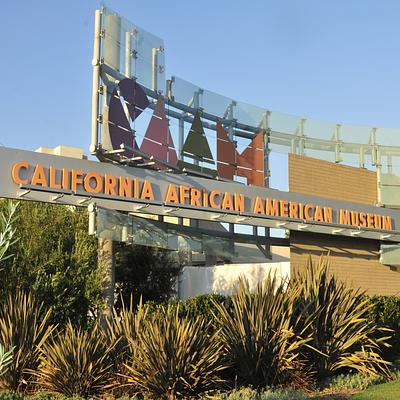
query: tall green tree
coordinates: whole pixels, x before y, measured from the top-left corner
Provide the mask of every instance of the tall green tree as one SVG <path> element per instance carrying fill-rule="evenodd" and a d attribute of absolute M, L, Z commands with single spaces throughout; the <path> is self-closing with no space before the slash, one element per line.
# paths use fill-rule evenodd
<path fill-rule="evenodd" d="M 123 244 L 118 244 L 116 251 L 116 286 L 119 298 L 124 300 L 125 304 L 129 303 L 131 294 L 136 305 L 140 298 L 145 302 L 150 301 L 159 302 L 165 302 L 171 298 L 175 293 L 175 282 L 181 271 L 182 267 L 173 253 L 167 250 L 149 247 Z"/>
<path fill-rule="evenodd" d="M 14 233 L 18 240 L 11 245 L 9 251 L 14 256 L 4 261 L 0 273 L 0 293 L 1 297 L 18 288 L 34 293 L 39 300 L 52 307 L 54 322 L 63 324 L 70 319 L 74 322 L 85 325 L 90 314 L 95 314 L 97 310 L 102 304 L 102 274 L 97 265 L 97 240 L 87 234 L 87 210 L 43 203 L 21 202 L 15 213 Z M 7 203 L 2 201 L 0 207 L 5 208 Z"/>

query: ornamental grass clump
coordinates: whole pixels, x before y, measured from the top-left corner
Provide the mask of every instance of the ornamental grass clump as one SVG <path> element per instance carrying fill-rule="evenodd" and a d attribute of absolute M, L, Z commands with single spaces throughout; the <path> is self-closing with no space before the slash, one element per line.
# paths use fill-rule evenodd
<path fill-rule="evenodd" d="M 387 340 L 390 336 L 390 330 L 378 326 L 368 318 L 372 305 L 363 292 L 350 288 L 343 282 L 336 279 L 329 271 L 328 258 L 320 258 L 317 264 L 310 257 L 305 269 L 295 275 L 291 280 L 290 286 L 300 289 L 297 312 L 292 316 L 303 324 L 303 330 L 310 339 L 309 346 L 303 349 L 304 357 L 318 379 L 324 378 L 341 370 L 351 369 L 367 375 L 387 374 L 388 362 L 384 361 L 380 355 L 381 348 L 387 346 Z"/>
<path fill-rule="evenodd" d="M 138 393 L 150 398 L 171 400 L 198 397 L 207 397 L 220 388 L 224 381 L 220 378 L 220 374 L 227 366 L 222 361 L 222 345 L 217 339 L 219 331 L 210 334 L 210 323 L 200 317 L 193 319 L 179 316 L 179 307 L 164 306 L 143 321 L 143 328 L 138 338 L 130 343 L 135 346 L 131 362 L 125 363 L 127 370 L 126 375 L 129 383 L 133 386 Z"/>
<path fill-rule="evenodd" d="M 78 396 L 86 398 L 100 395 L 108 391 L 113 381 L 112 367 L 113 369 L 112 347 L 108 346 L 101 330 L 97 325 L 88 331 L 68 323 L 63 331 L 47 342 L 41 349 L 40 364 L 36 370 L 31 372 L 36 376 L 38 384 L 46 391 L 62 394 L 69 397 Z"/>
<path fill-rule="evenodd" d="M 269 386 L 285 384 L 302 387 L 308 386 L 308 377 L 305 371 L 305 366 L 301 358 L 301 351 L 310 339 L 304 333 L 305 327 L 297 331 L 293 328 L 297 325 L 292 317 L 295 308 L 298 291 L 287 287 L 287 282 L 278 281 L 275 276 L 269 275 L 265 282 L 258 284 L 255 290 L 251 292 L 247 281 L 241 279 L 232 298 L 232 305 L 230 309 L 224 304 L 215 302 L 216 312 L 216 318 L 221 328 L 221 340 L 228 359 L 232 366 L 233 378 L 239 385 L 249 385 L 258 389 Z"/>
<path fill-rule="evenodd" d="M 51 314 L 50 309 L 46 310 L 43 304 L 32 295 L 18 290 L 14 293 L 10 294 L 3 299 L 0 305 L 0 343 L 8 349 L 13 348 L 13 355 L 12 360 L 8 365 L 6 370 L 0 377 L 0 388 L 15 391 L 23 391 L 31 381 L 31 376 L 29 371 L 36 369 L 39 363 L 39 355 L 41 349 L 50 335 L 55 328 L 49 323 Z"/>

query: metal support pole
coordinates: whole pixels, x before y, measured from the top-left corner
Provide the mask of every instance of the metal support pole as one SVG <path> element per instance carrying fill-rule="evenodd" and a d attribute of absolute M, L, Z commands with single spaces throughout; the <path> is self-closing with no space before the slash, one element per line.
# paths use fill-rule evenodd
<path fill-rule="evenodd" d="M 100 69 L 100 50 L 101 20 L 101 11 L 97 9 L 95 13 L 94 36 L 94 47 L 92 64 L 93 66 L 92 91 L 92 114 L 91 137 L 91 142 L 89 150 L 92 154 L 95 154 L 98 144 L 99 140 L 98 135 L 98 122 L 99 100 L 99 91 Z"/>
<path fill-rule="evenodd" d="M 179 158 L 183 161 L 184 159 L 184 155 L 183 157 L 182 152 L 184 144 L 184 119 L 180 117 L 179 122 Z"/>
<path fill-rule="evenodd" d="M 393 174 L 393 167 L 392 160 L 392 156 L 388 154 L 387 157 L 387 173 L 389 174 Z"/>
<path fill-rule="evenodd" d="M 336 143 L 335 146 L 335 162 L 337 163 L 339 163 L 343 160 L 341 160 L 340 151 L 341 151 L 340 146 L 340 132 L 341 124 L 336 124 L 334 132 L 334 139 Z"/>
<path fill-rule="evenodd" d="M 157 91 L 158 91 L 158 56 L 159 48 L 152 48 L 152 90 Z"/>
<path fill-rule="evenodd" d="M 112 310 L 114 306 L 115 275 L 115 261 L 114 242 L 111 240 L 99 238 L 98 245 L 98 262 L 100 267 L 104 274 L 103 287 L 103 298 L 105 302 L 105 308 L 103 312 L 100 317 L 100 322 L 104 328 L 106 325 L 106 320 L 112 316 Z"/>
<path fill-rule="evenodd" d="M 132 51 L 131 46 L 132 36 L 132 32 L 125 32 L 125 75 L 127 78 L 131 78 L 132 74 L 131 73 L 131 67 Z"/>
<path fill-rule="evenodd" d="M 365 168 L 365 151 L 364 146 L 360 146 L 359 155 L 359 164 L 360 168 Z"/>
<path fill-rule="evenodd" d="M 303 156 L 305 152 L 305 138 L 304 127 L 306 120 L 307 119 L 302 118 L 300 121 L 300 147 L 300 155 L 302 155 Z"/>
<path fill-rule="evenodd" d="M 96 205 L 93 203 L 92 203 L 88 205 L 88 221 L 89 219 L 88 234 L 91 235 L 95 235 L 96 233 L 97 228 L 96 225 Z"/>
<path fill-rule="evenodd" d="M 376 134 L 377 128 L 372 128 L 371 133 L 371 137 L 370 139 L 372 147 L 373 145 L 372 150 L 371 159 L 372 165 L 377 165 L 377 157 L 376 138 Z"/>

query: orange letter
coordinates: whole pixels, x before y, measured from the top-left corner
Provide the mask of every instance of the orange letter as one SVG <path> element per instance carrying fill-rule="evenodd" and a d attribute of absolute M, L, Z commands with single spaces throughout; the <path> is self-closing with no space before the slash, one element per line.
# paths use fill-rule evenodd
<path fill-rule="evenodd" d="M 222 208 L 228 210 L 233 210 L 233 206 L 232 197 L 230 193 L 225 191 L 222 204 Z"/>
<path fill-rule="evenodd" d="M 348 210 L 340 209 L 339 216 L 339 224 L 346 225 L 350 225 L 350 213 Z"/>
<path fill-rule="evenodd" d="M 131 197 L 132 195 L 132 182 L 131 178 L 127 177 L 124 177 L 120 176 L 119 179 L 119 196 L 124 197 Z"/>
<path fill-rule="evenodd" d="M 189 188 L 188 186 L 180 185 L 179 189 L 180 195 L 180 203 L 182 204 L 186 204 L 186 200 L 189 200 Z"/>
<path fill-rule="evenodd" d="M 104 186 L 104 190 L 105 194 L 114 195 L 116 196 L 117 194 L 116 189 L 117 181 L 116 177 L 111 175 L 105 174 L 104 180 L 105 182 Z"/>
<path fill-rule="evenodd" d="M 59 189 L 61 189 L 61 184 L 56 183 L 56 178 L 57 170 L 52 166 L 51 165 L 49 171 L 50 179 L 50 188 Z"/>
<path fill-rule="evenodd" d="M 210 204 L 211 208 L 221 208 L 221 204 L 215 202 L 215 198 L 219 196 L 220 196 L 220 191 L 216 190 L 212 190 L 210 194 Z"/>
<path fill-rule="evenodd" d="M 43 166 L 42 166 L 39 164 L 37 164 L 34 171 L 32 179 L 31 184 L 36 186 L 39 185 L 43 187 L 48 187 L 47 181 L 44 170 Z"/>
<path fill-rule="evenodd" d="M 266 215 L 275 216 L 279 216 L 279 212 L 278 201 L 274 199 L 270 200 L 272 199 L 267 198 L 266 201 L 265 209 L 265 213 Z"/>
<path fill-rule="evenodd" d="M 176 186 L 175 184 L 169 184 L 167 190 L 167 192 L 165 198 L 165 202 L 176 203 L 176 204 L 179 203 L 178 195 L 177 191 Z"/>
<path fill-rule="evenodd" d="M 392 221 L 391 217 L 387 216 L 383 216 L 383 229 L 386 230 L 391 231 L 392 229 Z"/>
<path fill-rule="evenodd" d="M 284 200 L 280 200 L 280 216 L 283 217 L 288 217 L 288 201 Z"/>
<path fill-rule="evenodd" d="M 80 170 L 78 170 L 72 169 L 71 187 L 71 191 L 76 192 L 78 183 L 79 184 L 82 184 L 82 178 L 83 172 Z"/>
<path fill-rule="evenodd" d="M 153 191 L 151 184 L 148 180 L 145 180 L 143 184 L 141 195 L 141 197 L 139 198 L 143 199 L 154 200 L 154 196 Z"/>
<path fill-rule="evenodd" d="M 15 184 L 20 185 L 25 185 L 29 183 L 28 179 L 21 179 L 20 174 L 20 170 L 23 168 L 27 170 L 28 172 L 29 164 L 25 162 L 18 162 L 13 166 L 11 176 L 12 174 L 12 178 Z"/>
<path fill-rule="evenodd" d="M 322 222 L 324 221 L 322 210 L 321 206 L 316 206 L 315 210 L 314 219 L 315 221 Z"/>
<path fill-rule="evenodd" d="M 94 172 L 90 172 L 85 176 L 84 181 L 84 190 L 89 193 L 100 193 L 102 190 L 102 180 L 100 175 Z M 94 179 L 96 183 L 95 188 L 90 185 L 90 179 Z"/>
<path fill-rule="evenodd" d="M 201 200 L 200 202 L 201 196 L 201 192 L 199 189 L 191 187 L 190 192 L 190 205 L 193 206 L 197 207 L 201 207 Z"/>
<path fill-rule="evenodd" d="M 253 209 L 253 213 L 258 214 L 264 214 L 264 208 L 263 201 L 260 196 L 257 196 L 255 200 L 254 206 Z"/>
<path fill-rule="evenodd" d="M 311 220 L 313 219 L 313 215 L 310 215 L 310 210 L 311 210 L 315 207 L 311 204 L 306 204 L 304 212 L 305 216 L 306 221 L 307 220 Z"/>
<path fill-rule="evenodd" d="M 332 223 L 332 208 L 328 207 L 324 207 L 323 212 L 324 210 L 324 222 L 331 223 Z"/>
<path fill-rule="evenodd" d="M 240 212 L 244 212 L 244 195 L 242 194 L 234 193 L 234 203 L 235 211 Z"/>
<path fill-rule="evenodd" d="M 290 202 L 289 205 L 289 217 L 292 218 L 298 219 L 298 206 L 297 202 Z"/>

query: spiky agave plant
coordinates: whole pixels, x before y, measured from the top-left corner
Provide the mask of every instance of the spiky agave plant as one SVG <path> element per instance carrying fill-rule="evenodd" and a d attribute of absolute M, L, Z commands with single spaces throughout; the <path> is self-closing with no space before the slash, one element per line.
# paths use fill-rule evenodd
<path fill-rule="evenodd" d="M 7 348 L 14 348 L 12 360 L 4 374 L 0 378 L 0 387 L 6 389 L 15 391 L 24 389 L 30 379 L 30 370 L 34 370 L 37 366 L 39 361 L 39 351 L 55 328 L 49 323 L 51 312 L 49 309 L 45 309 L 43 303 L 40 302 L 32 295 L 18 290 L 14 293 L 10 294 L 1 302 L 0 309 L 0 342 Z"/>
<path fill-rule="evenodd" d="M 111 349 L 111 355 L 113 362 L 113 368 L 114 382 L 112 390 L 115 397 L 125 395 L 130 392 L 134 392 L 134 388 L 127 384 L 125 363 L 132 359 L 136 349 L 136 341 L 143 327 L 143 323 L 148 313 L 148 308 L 142 304 L 142 299 L 140 299 L 136 312 L 133 303 L 133 298 L 131 297 L 129 305 L 125 305 L 122 299 L 122 306 L 120 310 L 113 309 L 112 317 L 106 320 L 106 327 L 104 331 L 104 335 L 108 345 Z"/>
<path fill-rule="evenodd" d="M 86 398 L 100 395 L 106 391 L 111 383 L 113 378 L 112 373 L 113 361 L 111 355 L 112 348 L 107 345 L 101 330 L 97 325 L 92 329 L 88 331 L 79 327 L 75 328 L 69 321 L 64 330 L 46 343 L 41 350 L 40 364 L 35 373 L 37 380 L 41 387 L 50 392 L 62 394 L 68 396 L 78 396 Z"/>
<path fill-rule="evenodd" d="M 307 378 L 302 372 L 302 362 L 300 358 L 301 349 L 306 345 L 309 339 L 305 338 L 304 331 L 294 331 L 292 315 L 297 294 L 295 290 L 287 290 L 287 282 L 278 281 L 274 275 L 269 275 L 265 281 L 257 285 L 254 291 L 250 290 L 248 281 L 240 279 L 232 299 L 232 309 L 228 309 L 224 304 L 213 302 L 217 310 L 216 317 L 221 327 L 221 339 L 229 359 L 232 364 L 235 377 L 239 384 L 248 385 L 258 388 L 274 385 L 288 383 L 300 386 L 307 386 Z"/>
<path fill-rule="evenodd" d="M 4 347 L 0 344 L 0 376 L 4 374 L 6 371 L 8 366 L 11 364 L 12 360 L 14 347 L 12 348 L 8 351 L 6 351 Z"/>
<path fill-rule="evenodd" d="M 373 322 L 368 320 L 368 313 L 372 305 L 361 291 L 348 287 L 344 282 L 337 280 L 334 275 L 329 273 L 329 258 L 321 257 L 316 264 L 309 256 L 305 270 L 295 274 L 291 281 L 291 286 L 299 288 L 298 309 L 293 315 L 301 317 L 299 321 L 308 336 L 311 340 L 310 347 L 302 349 L 310 366 L 315 372 L 317 377 L 322 378 L 342 368 L 348 368 L 356 370 L 364 374 L 371 374 L 386 373 L 388 363 L 383 360 L 380 355 L 380 346 L 387 346 L 387 342 L 389 330 L 379 327 Z"/>
<path fill-rule="evenodd" d="M 206 397 L 218 389 L 223 381 L 218 375 L 227 366 L 221 362 L 222 347 L 217 339 L 218 331 L 210 334 L 210 323 L 199 317 L 194 320 L 179 316 L 179 307 L 165 306 L 144 320 L 143 328 L 135 344 L 136 348 L 131 362 L 126 364 L 128 382 L 144 395 L 153 398 L 170 400 L 193 397 Z"/>

